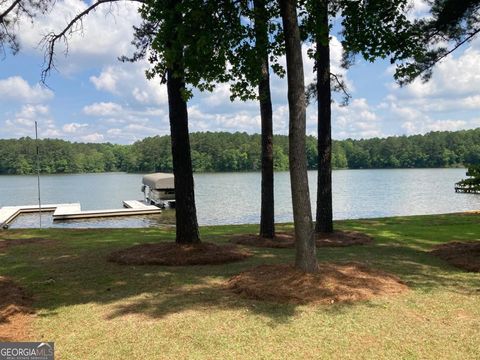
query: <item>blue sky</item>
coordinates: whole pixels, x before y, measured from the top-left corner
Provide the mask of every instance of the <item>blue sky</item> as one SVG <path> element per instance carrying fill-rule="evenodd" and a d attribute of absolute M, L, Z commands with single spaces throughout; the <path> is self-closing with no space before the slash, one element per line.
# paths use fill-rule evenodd
<path fill-rule="evenodd" d="M 100 8 L 84 21 L 83 32 L 76 32 L 69 39 L 69 54 L 65 57 L 60 47 L 57 52 L 57 68 L 47 80 L 48 88 L 38 84 L 43 61 L 43 53 L 39 43 L 43 34 L 60 29 L 72 16 L 87 6 L 81 0 L 59 0 L 51 12 L 37 19 L 34 26 L 27 22 L 20 24 L 21 52 L 15 56 L 8 54 L 0 63 L 0 138 L 15 138 L 34 135 L 33 121 L 38 120 L 40 136 L 86 142 L 107 142 L 127 144 L 148 136 L 169 134 L 166 88 L 155 80 L 147 81 L 143 75 L 148 63 L 123 64 L 116 57 L 131 53 L 132 26 L 140 22 L 135 5 L 127 3 L 110 8 Z M 436 67 L 432 80 L 425 85 L 418 81 L 402 89 L 394 84 L 391 66 L 383 60 L 372 64 L 361 61 L 347 71 L 340 68 L 341 47 L 334 31 L 331 43 L 332 71 L 345 77 L 353 97 L 348 107 L 333 104 L 333 135 L 334 139 L 382 137 L 394 135 L 415 134 L 431 131 L 475 128 L 480 126 L 480 71 L 480 39 L 472 42 Z M 257 102 L 230 102 L 228 85 L 219 85 L 213 93 L 196 93 L 189 105 L 190 131 L 244 131 L 257 134 L 261 129 Z M 274 109 L 274 132 L 285 135 L 288 130 L 288 113 L 286 80 L 273 77 L 272 86 Z M 316 134 L 315 104 L 307 111 L 307 130 L 309 134 Z M 425 2 L 414 0 L 411 16 L 419 16 L 426 10 Z M 306 82 L 313 81 L 312 63 L 307 56 L 304 46 Z"/>

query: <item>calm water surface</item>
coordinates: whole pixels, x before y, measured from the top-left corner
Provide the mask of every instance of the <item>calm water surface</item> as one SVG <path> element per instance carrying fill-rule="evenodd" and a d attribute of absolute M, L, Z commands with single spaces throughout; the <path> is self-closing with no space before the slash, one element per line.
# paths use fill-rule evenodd
<path fill-rule="evenodd" d="M 390 170 L 339 170 L 333 172 L 334 219 L 338 219 L 445 213 L 480 209 L 480 195 L 464 194 L 455 194 L 453 187 L 454 183 L 465 177 L 465 169 L 407 169 Z M 260 207 L 260 173 L 227 173 L 195 174 L 196 201 L 199 225 L 258 223 Z M 42 203 L 60 203 L 79 202 L 84 210 L 120 208 L 123 200 L 142 199 L 141 186 L 142 174 L 107 173 L 103 174 L 47 175 L 41 176 L 41 189 Z M 50 214 L 42 214 L 42 226 L 59 227 L 141 227 L 172 223 L 174 217 L 171 210 L 158 215 L 57 222 L 53 223 Z M 0 176 L 0 206 L 31 205 L 37 203 L 36 176 Z M 276 222 L 292 221 L 292 213 L 289 172 L 280 172 L 275 174 L 275 200 Z M 36 227 L 40 224 L 38 214 L 19 216 L 10 227 Z M 316 171 L 310 171 L 309 177 L 312 208 L 315 212 L 316 184 Z"/>

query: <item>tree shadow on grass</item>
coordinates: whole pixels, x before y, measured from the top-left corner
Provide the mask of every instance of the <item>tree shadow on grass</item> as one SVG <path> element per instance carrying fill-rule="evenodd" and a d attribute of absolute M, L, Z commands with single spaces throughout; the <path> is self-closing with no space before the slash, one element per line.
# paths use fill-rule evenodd
<path fill-rule="evenodd" d="M 289 305 L 257 305 L 253 302 L 240 298 L 224 289 L 222 283 L 235 274 L 261 263 L 275 262 L 292 257 L 290 252 L 275 254 L 253 250 L 256 256 L 250 261 L 220 265 L 176 267 L 154 266 L 124 266 L 107 262 L 106 257 L 114 250 L 125 247 L 125 239 L 115 240 L 115 235 L 102 234 L 101 238 L 94 232 L 70 232 L 68 240 L 50 242 L 48 248 L 42 244 L 31 243 L 27 246 L 19 246 L 4 254 L 5 260 L 0 265 L 0 273 L 8 274 L 22 284 L 35 299 L 34 306 L 41 317 L 56 316 L 58 308 L 91 303 L 103 305 L 110 314 L 107 318 L 114 318 L 130 314 L 155 318 L 162 318 L 171 314 L 190 310 L 223 309 L 239 309 L 267 317 L 273 323 L 284 323 L 295 315 L 297 307 Z M 129 245 L 137 243 L 153 242 L 153 237 L 137 235 L 136 241 L 128 240 Z"/>
<path fill-rule="evenodd" d="M 238 310 L 266 317 L 271 320 L 269 324 L 273 326 L 290 322 L 298 312 L 297 306 L 292 304 L 284 304 L 266 303 L 245 299 L 240 297 L 226 289 L 223 284 L 214 285 L 210 284 L 198 285 L 190 287 L 178 287 L 167 293 L 158 293 L 144 294 L 138 298 L 133 298 L 118 304 L 114 304 L 112 310 L 108 312 L 105 318 L 109 320 L 130 315 L 138 315 L 145 317 L 156 319 L 160 319 L 171 315 L 187 311 L 202 312 Z"/>
<path fill-rule="evenodd" d="M 367 264 L 371 266 L 399 276 L 410 288 L 424 292 L 430 292 L 440 288 L 466 294 L 478 294 L 480 287 L 480 277 L 475 274 L 466 272 L 450 265 L 444 261 L 434 256 L 427 251 L 419 250 L 415 247 L 403 246 L 396 244 L 384 245 L 370 246 L 354 251 L 345 248 L 342 254 L 336 254 L 335 258 L 352 258 Z"/>
<path fill-rule="evenodd" d="M 9 249 L 2 257 L 0 273 L 16 278 L 34 297 L 36 309 L 40 311 L 40 316 L 53 316 L 63 307 L 92 303 L 105 306 L 106 320 L 132 315 L 158 319 L 186 311 L 237 310 L 244 311 L 269 318 L 271 326 L 289 322 L 302 310 L 298 305 L 248 300 L 224 289 L 223 284 L 231 277 L 241 272 L 262 264 L 293 263 L 294 251 L 290 249 L 250 249 L 255 255 L 243 262 L 213 266 L 170 267 L 158 266 L 123 266 L 109 263 L 105 260 L 112 251 L 136 244 L 158 241 L 172 241 L 174 237 L 171 231 L 151 229 L 136 230 L 121 229 L 104 231 L 92 230 L 73 231 L 69 230 L 50 231 L 49 236 L 55 241 L 44 244 L 30 244 Z M 359 231 L 363 230 L 376 237 L 373 245 L 331 249 L 323 248 L 318 250 L 319 261 L 340 262 L 357 261 L 398 276 L 411 288 L 416 291 L 430 292 L 440 288 L 468 294 L 478 294 L 480 279 L 476 276 L 456 269 L 422 250 L 431 247 L 432 236 L 406 236 L 401 227 L 388 230 L 382 223 L 376 228 L 369 227 L 369 222 L 348 228 Z M 211 241 L 223 234 L 219 229 L 204 237 L 204 241 Z M 45 236 L 44 231 L 20 232 L 22 238 L 26 236 Z M 342 305 L 345 310 L 352 305 Z M 320 306 L 328 311 L 329 306 Z M 8 234 L 15 237 L 15 231 Z M 240 231 L 236 227 L 232 233 Z M 245 232 L 252 231 L 246 227 Z"/>

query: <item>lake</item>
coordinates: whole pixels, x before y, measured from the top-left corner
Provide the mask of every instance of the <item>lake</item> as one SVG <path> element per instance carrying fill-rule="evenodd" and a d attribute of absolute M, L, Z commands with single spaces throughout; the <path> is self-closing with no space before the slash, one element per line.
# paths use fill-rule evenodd
<path fill-rule="evenodd" d="M 333 198 L 335 219 L 366 218 L 402 215 L 436 214 L 480 209 L 480 195 L 466 194 L 458 194 L 454 192 L 454 183 L 465 177 L 465 169 L 384 169 L 380 170 L 333 170 Z M 250 173 L 203 173 L 195 174 L 195 188 L 199 225 L 259 223 L 261 173 Z M 142 174 L 108 173 L 96 174 L 41 175 L 41 191 L 42 203 L 60 203 L 79 202 L 84 210 L 120 208 L 123 200 L 142 199 L 141 186 Z M 50 227 L 141 227 L 172 223 L 174 218 L 172 209 L 159 215 L 53 222 L 50 215 L 45 212 L 42 216 L 42 225 Z M 37 176 L 0 176 L 0 206 L 33 205 L 37 203 Z M 292 222 L 292 212 L 289 172 L 277 172 L 275 176 L 275 200 L 276 222 Z M 39 227 L 39 214 L 21 215 L 11 224 L 11 228 Z M 312 211 L 315 212 L 316 189 L 316 171 L 309 171 L 309 177 Z"/>

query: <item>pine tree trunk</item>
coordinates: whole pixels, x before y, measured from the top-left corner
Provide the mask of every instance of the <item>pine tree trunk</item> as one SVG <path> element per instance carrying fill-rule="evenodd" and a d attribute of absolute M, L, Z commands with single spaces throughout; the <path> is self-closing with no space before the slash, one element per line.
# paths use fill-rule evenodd
<path fill-rule="evenodd" d="M 328 0 L 319 0 L 317 19 L 318 23 L 316 43 L 317 49 L 316 59 L 317 81 L 318 133 L 318 166 L 317 189 L 317 202 L 316 221 L 315 232 L 333 232 L 332 179 L 331 156 L 332 149 L 331 130 L 331 97 L 330 74 L 329 32 L 328 15 Z"/>
<path fill-rule="evenodd" d="M 266 13 L 265 0 L 254 0 L 255 14 L 255 31 L 257 50 L 261 64 L 261 79 L 258 87 L 261 118 L 261 151 L 262 149 L 261 160 L 262 177 L 261 184 L 261 206 L 260 237 L 269 238 L 273 238 L 275 234 L 274 211 L 274 172 L 273 149 L 273 116 L 270 87 L 268 51 L 268 27 L 267 29 L 268 16 Z"/>
<path fill-rule="evenodd" d="M 280 0 L 281 14 L 285 37 L 287 68 L 289 115 L 289 158 L 293 211 L 296 242 L 296 255 L 295 266 L 306 272 L 313 272 L 317 271 L 316 249 L 315 245 L 307 174 L 306 139 L 306 102 L 300 33 L 297 21 L 296 0 Z"/>
<path fill-rule="evenodd" d="M 172 154 L 176 203 L 176 243 L 199 243 L 200 239 L 199 235 L 195 203 L 193 173 L 189 138 L 187 105 L 182 95 L 182 91 L 185 86 L 183 79 L 177 74 L 181 74 L 181 67 L 174 69 L 167 70 L 167 83 L 171 137 Z"/>

